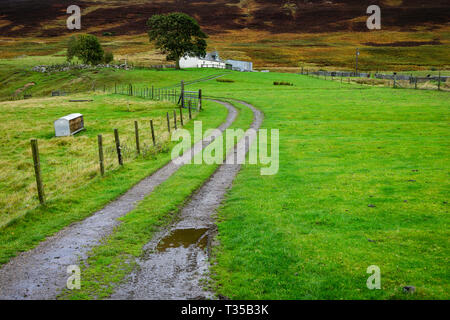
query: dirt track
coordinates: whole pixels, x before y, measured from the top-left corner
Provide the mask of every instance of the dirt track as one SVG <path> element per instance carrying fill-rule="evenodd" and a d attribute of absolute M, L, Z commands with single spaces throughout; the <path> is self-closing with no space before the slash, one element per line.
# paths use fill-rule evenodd
<path fill-rule="evenodd" d="M 227 155 L 227 159 L 193 197 L 189 203 L 181 210 L 179 221 L 171 227 L 162 231 L 150 242 L 144 247 L 145 254 L 137 260 L 138 267 L 136 271 L 131 274 L 125 282 L 117 288 L 111 299 L 141 300 L 204 299 L 214 299 L 214 294 L 203 289 L 202 279 L 207 277 L 209 266 L 209 250 L 216 230 L 213 215 L 221 203 L 227 190 L 231 185 L 241 166 L 237 164 L 224 164 L 231 163 L 235 156 L 237 149 L 242 148 L 247 152 L 253 140 L 250 136 L 249 140 L 242 138 L 231 152 Z M 250 108 L 255 113 L 251 128 L 258 130 L 262 122 L 263 116 L 261 112 L 248 103 L 240 102 Z"/>
<path fill-rule="evenodd" d="M 134 209 L 137 203 L 150 193 L 159 185 L 166 180 L 182 166 L 181 164 L 174 164 L 175 159 L 168 164 L 140 182 L 123 195 L 86 219 L 80 222 L 71 225 L 39 244 L 36 248 L 18 255 L 0 269 L 0 299 L 55 299 L 60 290 L 65 287 L 68 276 L 66 270 L 69 265 L 77 265 L 80 260 L 86 259 L 88 253 L 91 248 L 99 244 L 100 240 L 110 234 L 119 223 L 117 219 Z M 233 123 L 237 115 L 236 109 L 228 103 L 219 102 L 229 110 L 226 121 L 218 129 L 222 132 Z M 209 137 L 197 143 L 181 157 L 188 159 L 199 152 L 208 145 Z"/>

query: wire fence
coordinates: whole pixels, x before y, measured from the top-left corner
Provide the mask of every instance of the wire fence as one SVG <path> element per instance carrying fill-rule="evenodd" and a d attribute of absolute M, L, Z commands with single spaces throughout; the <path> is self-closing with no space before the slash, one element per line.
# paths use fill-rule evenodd
<path fill-rule="evenodd" d="M 409 89 L 422 90 L 429 90 L 450 91 L 450 76 L 445 76 L 441 75 L 441 71 L 438 71 L 438 75 L 430 75 L 424 76 L 409 74 L 401 74 L 395 72 L 391 74 L 375 73 L 360 73 L 344 71 L 326 71 L 324 70 L 314 71 L 302 68 L 302 71 L 298 74 L 306 75 L 322 79 L 340 82 L 353 83 L 371 86 L 378 86 Z"/>
<path fill-rule="evenodd" d="M 120 85 L 115 84 L 115 86 L 109 90 L 117 94 L 132 96 L 158 101 L 168 101 L 176 104 L 183 108 L 187 109 L 189 108 L 198 111 L 202 109 L 202 95 L 201 90 L 195 91 L 185 91 L 184 86 L 195 82 L 187 82 L 181 81 L 178 85 L 162 88 L 156 88 L 153 86 L 142 86 L 130 84 Z M 105 87 L 104 92 L 108 91 Z"/>
<path fill-rule="evenodd" d="M 171 102 L 175 106 L 150 119 L 142 119 L 130 120 L 129 126 L 123 123 L 117 126 L 113 124 L 110 131 L 98 135 L 95 139 L 83 137 L 75 143 L 61 139 L 57 141 L 45 139 L 31 139 L 32 157 L 23 160 L 27 167 L 34 168 L 34 184 L 31 180 L 31 176 L 27 177 L 26 188 L 3 195 L 0 204 L 8 204 L 7 211 L 18 212 L 33 207 L 38 199 L 43 204 L 48 199 L 54 199 L 74 188 L 79 188 L 95 177 L 102 176 L 108 174 L 114 174 L 114 170 L 126 165 L 138 159 L 151 159 L 161 152 L 168 152 L 171 133 L 175 130 L 183 127 L 202 110 L 202 98 L 201 91 L 184 91 L 184 82 L 180 82 L 180 88 L 165 89 L 129 84 L 115 84 L 109 87 L 104 85 L 101 89 L 98 85 L 95 91 L 101 90 L 106 93 L 132 96 L 150 100 Z M 0 176 L 8 175 L 8 181 L 24 184 L 23 176 L 13 179 L 14 173 L 14 168 L 0 171 Z M 11 190 L 18 190 L 11 184 Z M 33 174 L 27 170 L 27 176 Z M 54 96 L 64 94 L 60 92 Z M 183 107 L 188 110 L 182 112 Z M 65 153 L 62 157 L 60 151 Z"/>

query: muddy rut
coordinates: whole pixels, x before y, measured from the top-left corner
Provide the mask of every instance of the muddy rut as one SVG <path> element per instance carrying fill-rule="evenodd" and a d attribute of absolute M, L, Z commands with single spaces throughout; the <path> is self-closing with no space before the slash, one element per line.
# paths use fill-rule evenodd
<path fill-rule="evenodd" d="M 69 265 L 78 265 L 79 261 L 87 258 L 87 254 L 91 248 L 99 244 L 101 239 L 109 235 L 119 223 L 118 218 L 126 214 L 135 208 L 137 203 L 150 193 L 159 185 L 166 180 L 182 166 L 172 161 L 153 174 L 144 179 L 120 197 L 81 222 L 74 223 L 47 239 L 31 250 L 20 254 L 0 269 L 0 299 L 55 299 L 58 293 L 65 287 L 68 276 L 66 272 Z M 228 109 L 228 115 L 226 120 L 218 129 L 223 132 L 233 123 L 237 115 L 237 110 L 229 103 L 217 101 Z M 197 143 L 181 157 L 188 159 L 198 153 L 210 143 L 211 137 Z"/>
<path fill-rule="evenodd" d="M 233 181 L 240 169 L 240 164 L 231 164 L 236 157 L 237 150 L 242 149 L 247 152 L 253 141 L 254 137 L 250 136 L 246 138 L 242 138 L 228 155 L 226 160 L 202 187 L 196 192 L 188 203 L 181 211 L 178 221 L 171 227 L 160 232 L 144 248 L 144 255 L 137 260 L 137 268 L 115 291 L 111 299 L 165 300 L 178 299 L 214 299 L 214 293 L 205 290 L 203 280 L 207 279 L 209 267 L 209 254 L 212 241 L 216 231 L 213 215 L 221 203 L 227 190 L 231 187 Z M 251 128 L 258 130 L 262 122 L 263 117 L 262 113 L 251 105 L 244 102 L 238 101 L 251 109 L 254 114 L 253 122 Z"/>

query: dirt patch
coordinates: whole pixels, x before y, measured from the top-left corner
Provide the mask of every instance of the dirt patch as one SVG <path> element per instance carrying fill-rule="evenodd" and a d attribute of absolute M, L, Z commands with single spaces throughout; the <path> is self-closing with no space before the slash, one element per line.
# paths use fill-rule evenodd
<path fill-rule="evenodd" d="M 26 84 L 21 88 L 17 89 L 14 94 L 16 96 L 20 95 L 23 92 L 36 85 L 35 84 L 34 82 L 33 82 L 31 82 Z"/>

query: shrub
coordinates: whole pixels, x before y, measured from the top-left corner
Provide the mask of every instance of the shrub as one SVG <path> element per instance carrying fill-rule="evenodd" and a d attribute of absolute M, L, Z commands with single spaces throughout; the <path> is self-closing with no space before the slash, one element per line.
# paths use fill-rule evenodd
<path fill-rule="evenodd" d="M 112 52 L 110 51 L 105 51 L 103 60 L 105 64 L 109 64 L 110 63 L 114 60 L 114 56 Z"/>
<path fill-rule="evenodd" d="M 280 85 L 293 86 L 293 83 L 287 82 L 282 82 L 284 81 L 280 82 L 276 82 L 278 81 L 272 83 L 275 85 Z"/>
<path fill-rule="evenodd" d="M 217 82 L 232 83 L 236 81 L 229 79 L 216 79 Z"/>
<path fill-rule="evenodd" d="M 68 61 L 71 61 L 73 57 L 77 57 L 85 64 L 89 64 L 94 65 L 98 64 L 103 61 L 104 57 L 104 52 L 102 47 L 97 38 L 93 35 L 86 34 L 88 35 L 81 35 L 77 37 L 71 37 L 69 41 L 67 53 L 67 57 Z"/>

